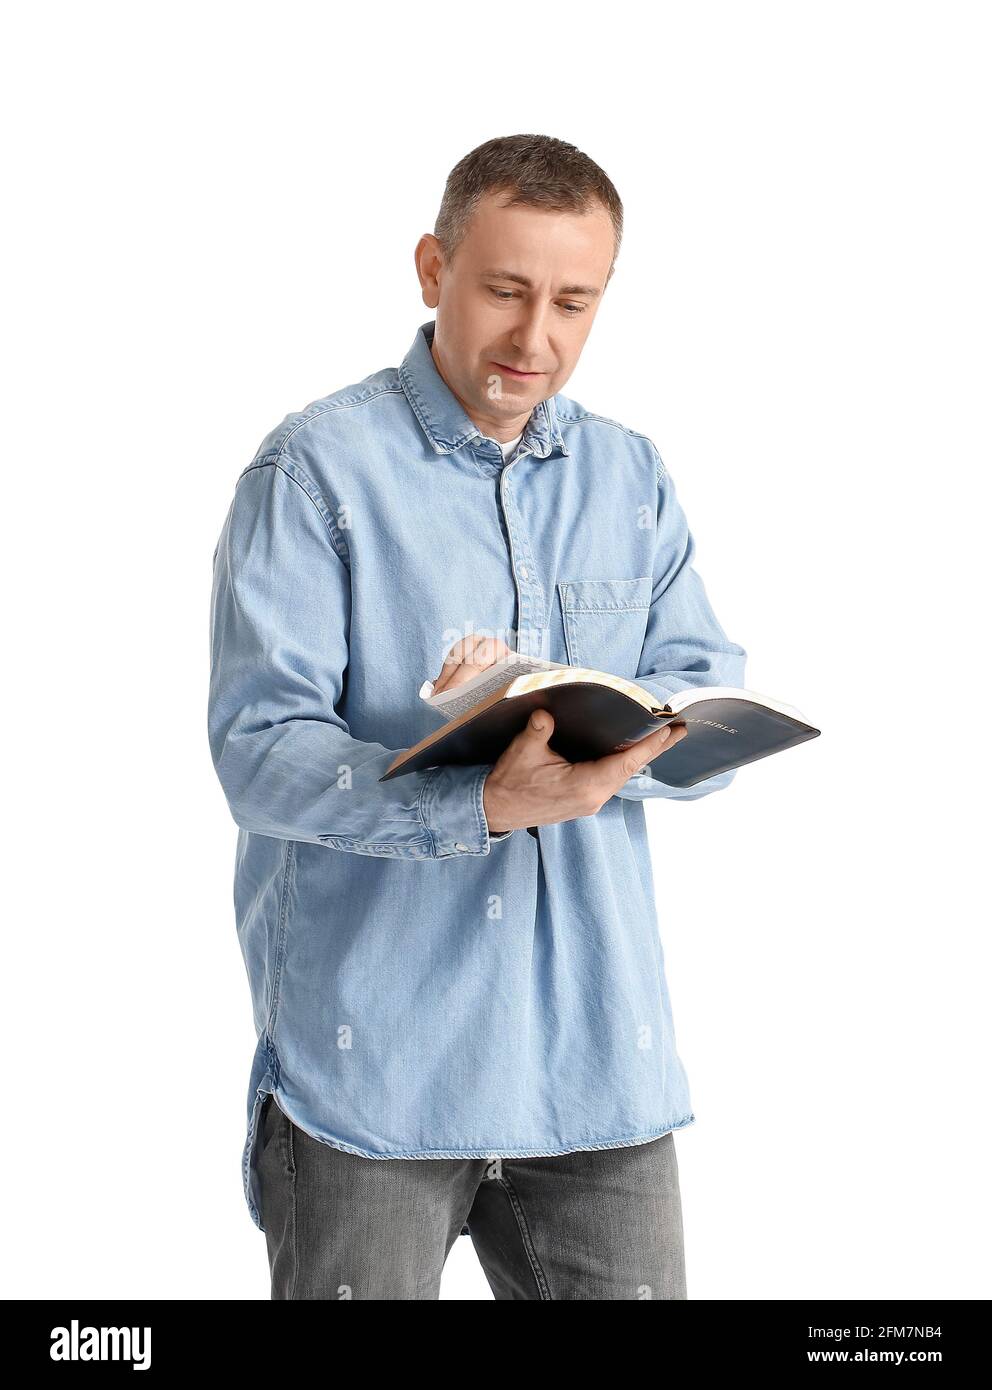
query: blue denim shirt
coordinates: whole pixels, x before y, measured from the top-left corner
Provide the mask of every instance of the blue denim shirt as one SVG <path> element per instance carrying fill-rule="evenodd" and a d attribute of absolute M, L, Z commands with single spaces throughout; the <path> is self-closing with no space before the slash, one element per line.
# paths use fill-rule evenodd
<path fill-rule="evenodd" d="M 692 564 L 694 543 L 672 481 L 651 439 L 558 394 L 535 407 L 511 461 L 472 422 L 434 367 L 432 321 L 419 327 L 406 358 L 283 419 L 237 479 L 213 559 L 208 728 L 212 761 L 238 828 L 233 902 L 258 1039 L 250 1074 L 242 1172 L 249 1213 L 261 1230 L 256 1170 L 259 1111 L 266 1092 L 314 1139 L 367 1158 L 524 1157 L 639 1144 L 693 1122 L 686 1072 L 677 1052 L 659 935 L 643 801 L 691 801 L 728 786 L 734 771 L 679 791 L 657 778 L 664 756 L 632 778 L 594 815 L 491 837 L 483 810 L 484 766 L 436 768 L 380 783 L 393 757 L 439 726 L 417 692 L 455 641 L 471 632 L 502 637 L 511 648 L 636 679 L 663 699 L 690 685 L 743 686 L 746 651 L 726 638 Z"/>

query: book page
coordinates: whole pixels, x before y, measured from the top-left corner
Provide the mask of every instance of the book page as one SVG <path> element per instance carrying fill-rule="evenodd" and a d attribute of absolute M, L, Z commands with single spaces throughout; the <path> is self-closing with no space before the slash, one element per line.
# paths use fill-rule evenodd
<path fill-rule="evenodd" d="M 511 654 L 481 671 L 466 682 L 449 691 L 443 691 L 436 697 L 432 697 L 433 681 L 425 681 L 420 688 L 420 696 L 443 720 L 450 720 L 464 714 L 477 704 L 507 685 L 518 676 L 546 670 L 570 669 L 565 665 L 515 653 Z"/>
<path fill-rule="evenodd" d="M 777 699 L 749 689 L 712 686 L 714 687 L 692 687 L 677 693 L 668 702 L 669 708 L 676 713 L 688 708 L 694 704 L 713 699 L 737 699 L 755 703 L 803 723 L 808 723 L 804 715 L 796 708 Z"/>

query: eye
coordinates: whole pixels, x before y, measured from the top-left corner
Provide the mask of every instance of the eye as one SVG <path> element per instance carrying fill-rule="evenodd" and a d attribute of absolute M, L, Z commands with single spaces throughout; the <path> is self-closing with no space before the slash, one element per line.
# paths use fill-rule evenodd
<path fill-rule="evenodd" d="M 489 291 L 495 296 L 498 301 L 504 303 L 516 297 L 516 293 L 499 287 L 488 286 Z M 588 305 L 573 303 L 567 303 L 561 306 L 566 313 L 566 317 L 576 317 L 586 312 Z"/>

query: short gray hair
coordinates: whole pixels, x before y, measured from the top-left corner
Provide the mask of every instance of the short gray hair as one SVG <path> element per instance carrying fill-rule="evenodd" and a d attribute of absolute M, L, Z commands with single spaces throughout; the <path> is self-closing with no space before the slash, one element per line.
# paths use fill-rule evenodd
<path fill-rule="evenodd" d="M 621 242 L 623 226 L 623 206 L 612 181 L 594 161 L 571 144 L 546 135 L 519 134 L 489 140 L 468 153 L 454 166 L 448 177 L 434 230 L 446 262 L 451 262 L 482 196 L 504 189 L 510 195 L 504 206 L 523 205 L 557 211 L 585 213 L 597 199 L 607 210 L 614 228 L 614 251 L 608 277 L 612 275 Z"/>

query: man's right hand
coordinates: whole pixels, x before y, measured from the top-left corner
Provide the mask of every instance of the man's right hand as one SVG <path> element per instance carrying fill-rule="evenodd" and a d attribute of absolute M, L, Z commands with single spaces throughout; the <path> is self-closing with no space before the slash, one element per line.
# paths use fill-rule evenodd
<path fill-rule="evenodd" d="M 636 772 L 687 736 L 686 724 L 670 724 L 626 748 L 598 759 L 572 764 L 548 748 L 548 741 L 554 729 L 554 718 L 548 710 L 533 711 L 524 729 L 516 735 L 495 764 L 483 783 L 483 806 L 490 833 L 559 822 L 595 814 Z"/>

